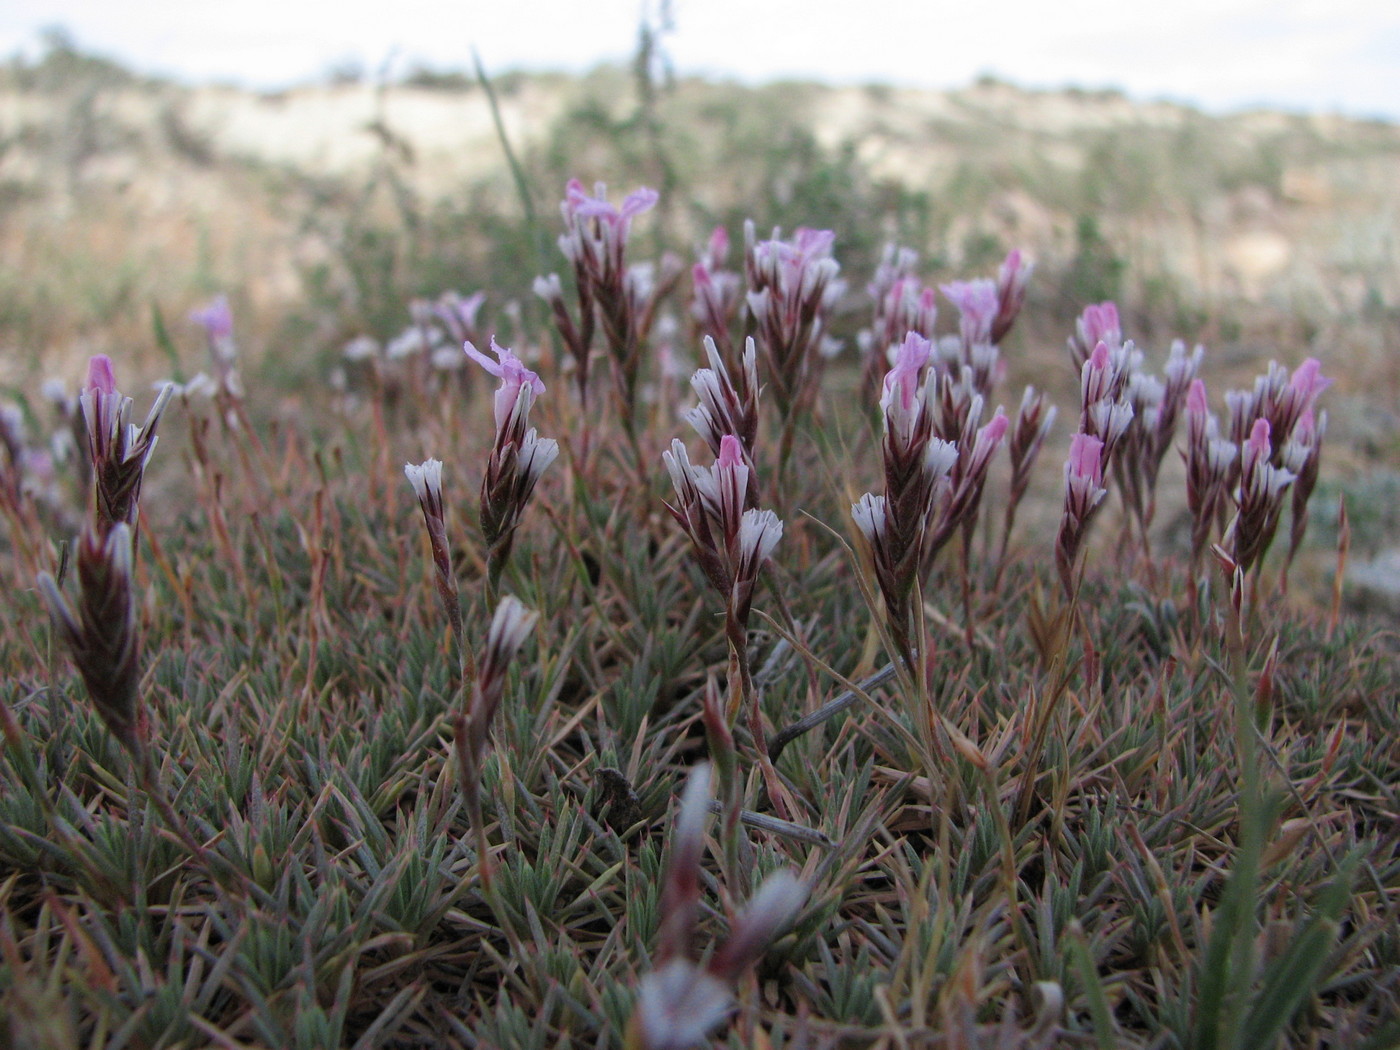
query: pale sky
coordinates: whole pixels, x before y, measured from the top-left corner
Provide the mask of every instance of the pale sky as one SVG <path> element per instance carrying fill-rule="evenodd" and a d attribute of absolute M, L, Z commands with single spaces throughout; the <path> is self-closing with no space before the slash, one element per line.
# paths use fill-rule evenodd
<path fill-rule="evenodd" d="M 662 42 L 678 73 L 706 73 L 754 83 L 784 77 L 936 87 L 960 87 L 986 72 L 1025 86 L 1118 87 L 1138 99 L 1171 98 L 1219 112 L 1259 104 L 1297 110 L 1400 119 L 1400 1 L 1386 0 L 983 0 L 671 0 L 674 29 Z M 642 10 L 655 11 L 661 0 L 320 0 L 138 0 L 124 5 L 101 0 L 5 0 L 0 3 L 0 55 L 37 54 L 43 28 L 63 25 L 82 48 L 115 57 L 137 69 L 197 81 L 224 80 L 268 90 L 310 80 L 346 63 L 401 73 L 418 63 L 441 69 L 467 69 L 475 47 L 490 73 L 516 68 L 580 70 L 631 56 Z"/>

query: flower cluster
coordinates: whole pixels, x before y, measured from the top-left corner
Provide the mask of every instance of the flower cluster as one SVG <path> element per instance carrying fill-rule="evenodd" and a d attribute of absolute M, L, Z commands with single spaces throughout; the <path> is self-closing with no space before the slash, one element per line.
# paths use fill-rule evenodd
<path fill-rule="evenodd" d="M 546 390 L 538 375 L 527 368 L 511 350 L 499 346 L 493 338 L 490 345 L 496 361 L 483 354 L 470 342 L 464 344 L 465 353 L 502 382 L 494 396 L 495 440 L 488 460 L 481 487 L 481 527 L 488 550 L 488 567 L 492 586 L 498 581 L 513 542 L 514 531 L 540 477 L 559 454 L 556 440 L 539 438 L 534 428 L 527 429 L 529 413 L 535 399 Z"/>
<path fill-rule="evenodd" d="M 1085 307 L 1076 323 L 1076 333 L 1067 342 L 1074 368 L 1081 369 L 1100 342 L 1112 348 L 1123 344 L 1123 333 L 1116 305 L 1111 301 Z"/>
<path fill-rule="evenodd" d="M 701 890 L 700 869 L 712 790 L 709 766 L 700 764 L 691 772 L 682 796 L 662 887 L 661 922 L 651 971 L 641 978 L 626 1045 L 633 1050 L 687 1050 L 704 1045 L 709 1034 L 734 1010 L 734 983 L 757 963 L 774 939 L 791 923 L 806 901 L 809 889 L 791 870 L 781 870 L 768 876 L 744 908 L 732 919 L 729 935 L 704 965 L 694 959 Z"/>
<path fill-rule="evenodd" d="M 747 507 L 751 468 L 746 464 L 739 439 L 730 433 L 721 437 L 719 458 L 710 469 L 691 464 L 684 444 L 677 438 L 663 455 L 675 491 L 676 503 L 666 503 L 668 511 L 690 538 L 698 564 L 741 629 L 746 625 L 759 574 L 783 534 L 783 524 L 773 511 Z"/>
<path fill-rule="evenodd" d="M 687 535 L 702 572 L 725 606 L 725 633 L 729 651 L 729 700 L 726 710 L 726 720 L 732 724 L 745 706 L 752 741 L 774 805 L 784 815 L 787 811 L 786 793 L 767 755 L 767 740 L 758 693 L 754 685 L 748 653 L 748 622 L 757 581 L 783 534 L 784 524 L 773 511 L 749 506 L 750 471 L 739 440 L 733 433 L 721 436 L 719 457 L 711 468 L 692 465 L 683 443 L 677 439 L 663 456 L 674 487 L 676 500 L 665 507 Z"/>
<path fill-rule="evenodd" d="M 940 288 L 946 298 L 956 306 L 959 312 L 959 331 L 955 341 L 949 340 L 947 354 L 957 367 L 969 369 L 972 389 L 984 395 L 991 392 L 1004 369 L 992 337 L 992 324 L 998 313 L 999 305 L 997 287 L 994 281 L 984 278 L 943 284 Z"/>
<path fill-rule="evenodd" d="M 1035 390 L 1034 386 L 1026 386 L 1015 421 L 1011 426 L 1008 447 L 1011 476 L 1008 499 L 1004 518 L 1000 560 L 1003 564 L 1017 510 L 1029 486 L 1031 472 L 1057 415 L 1057 407 L 1046 404 L 1044 393 Z"/>
<path fill-rule="evenodd" d="M 446 529 L 446 518 L 442 490 L 442 462 L 430 457 L 420 465 L 408 464 L 404 467 L 405 475 L 414 489 L 422 512 L 430 543 L 431 555 L 435 571 L 435 582 L 441 603 L 448 618 L 455 644 L 462 645 L 462 620 L 459 598 L 453 573 Z"/>
<path fill-rule="evenodd" d="M 884 495 L 866 494 L 852 506 L 853 520 L 868 543 L 893 641 L 905 660 L 913 659 L 910 598 L 917 582 L 925 576 L 938 549 L 962 526 L 975 517 L 992 455 L 1006 433 L 1008 421 L 1000 409 L 989 423 L 979 427 L 982 408 L 980 396 L 971 399 L 956 442 L 935 435 L 934 390 L 940 379 L 932 364 L 932 343 L 911 330 L 899 350 L 893 367 L 885 377 L 880 405 L 884 421 L 882 448 L 885 480 Z"/>
<path fill-rule="evenodd" d="M 690 310 L 698 335 L 713 340 L 723 361 L 733 362 L 734 348 L 730 333 L 731 326 L 737 316 L 742 290 L 742 279 L 738 273 L 724 268 L 729 246 L 728 234 L 723 227 L 716 227 L 692 269 L 693 297 Z"/>
<path fill-rule="evenodd" d="M 125 521 L 104 528 L 91 521 L 86 524 L 77 543 L 76 566 L 80 595 L 75 613 L 49 573 L 39 573 L 38 586 L 57 633 L 77 666 L 95 710 L 109 731 L 144 772 L 148 758 L 148 724 L 140 696 L 140 644 L 133 579 L 133 532 Z"/>
<path fill-rule="evenodd" d="M 1274 538 L 1283 507 L 1284 495 L 1292 486 L 1292 525 L 1289 555 L 1290 562 L 1302 539 L 1307 524 L 1307 502 L 1316 481 L 1322 437 L 1326 428 L 1326 413 L 1317 411 L 1317 398 L 1330 384 L 1316 359 L 1308 358 L 1293 373 L 1273 362 L 1250 391 L 1230 391 L 1224 396 L 1229 410 L 1229 443 L 1218 439 L 1219 426 L 1207 410 L 1204 388 L 1190 390 L 1188 410 L 1191 437 L 1186 452 L 1189 496 L 1193 517 L 1193 552 L 1198 556 L 1213 528 L 1217 528 L 1232 501 L 1235 510 L 1222 540 L 1236 567 L 1244 574 L 1257 569 Z"/>
<path fill-rule="evenodd" d="M 1125 385 L 1125 398 L 1132 410 L 1132 417 L 1124 434 L 1120 453 L 1114 463 L 1115 476 L 1126 504 L 1138 522 L 1144 536 L 1155 514 L 1155 492 L 1161 465 L 1174 439 L 1191 385 L 1195 379 L 1204 355 L 1204 347 L 1198 346 L 1188 353 L 1184 342 L 1177 340 L 1171 345 L 1162 380 L 1140 369 L 1141 354 L 1128 354 L 1129 373 Z"/>
<path fill-rule="evenodd" d="M 1019 251 L 1013 249 L 1002 263 L 995 279 L 984 278 L 943 284 L 939 290 L 959 309 L 959 333 L 940 342 L 940 356 L 949 372 L 966 374 L 965 384 L 982 397 L 990 397 L 1006 369 L 1000 358 L 999 343 L 1012 329 L 1024 303 L 1033 266 Z"/>
<path fill-rule="evenodd" d="M 1134 417 L 1133 405 L 1127 394 L 1129 379 L 1133 371 L 1133 356 L 1137 353 L 1131 343 L 1112 346 L 1100 340 L 1080 369 L 1081 385 L 1081 401 L 1080 432 L 1093 436 L 1101 442 L 1104 465 L 1109 462 Z"/>
<path fill-rule="evenodd" d="M 895 644 L 904 660 L 912 660 L 913 642 L 909 628 L 910 596 L 920 577 L 927 535 L 934 512 L 949 485 L 948 478 L 958 457 L 955 445 L 932 436 L 931 391 L 938 377 L 929 366 L 931 347 L 929 340 L 910 331 L 885 379 L 880 404 L 884 421 L 883 454 L 885 482 L 884 495 L 866 494 L 852 506 L 853 519 L 870 547 L 876 578 L 885 602 L 887 619 Z"/>
<path fill-rule="evenodd" d="M 1106 495 L 1103 466 L 1104 442 L 1096 436 L 1080 431 L 1071 437 L 1070 452 L 1064 468 L 1065 484 L 1065 501 L 1055 546 L 1056 567 L 1067 596 L 1073 598 L 1076 591 L 1078 559 L 1089 525 Z"/>
<path fill-rule="evenodd" d="M 1116 306 L 1108 302 L 1086 308 L 1077 322 L 1076 335 L 1068 341 L 1071 358 L 1079 372 L 1081 407 L 1077 432 L 1071 437 L 1070 452 L 1064 468 L 1065 482 L 1064 505 L 1055 545 L 1057 570 L 1067 595 L 1072 598 L 1077 590 L 1079 556 L 1093 519 L 1101 508 L 1106 491 L 1105 479 L 1118 449 L 1137 417 L 1132 390 L 1145 391 L 1143 379 L 1136 379 L 1143 359 L 1131 341 L 1123 342 Z"/>
<path fill-rule="evenodd" d="M 1229 436 L 1223 438 L 1217 418 L 1209 411 L 1205 385 L 1194 379 L 1186 395 L 1187 443 L 1183 454 L 1186 466 L 1188 506 L 1192 517 L 1192 565 L 1197 565 L 1212 535 L 1226 525 L 1223 541 L 1234 566 L 1244 575 L 1257 568 L 1276 534 L 1286 492 L 1292 488 L 1292 522 L 1288 560 L 1290 564 L 1307 528 L 1307 503 L 1317 479 L 1321 441 L 1326 428 L 1326 413 L 1316 411 L 1317 398 L 1332 381 L 1322 376 L 1319 363 L 1310 357 L 1292 373 L 1274 362 L 1249 391 L 1227 391 L 1225 398 L 1229 411 Z"/>
<path fill-rule="evenodd" d="M 619 208 L 608 202 L 604 185 L 598 183 L 591 197 L 577 179 L 569 181 L 561 207 L 565 229 L 557 244 L 572 266 L 578 298 L 578 320 L 575 324 L 565 303 L 562 282 L 553 274 L 535 281 L 535 292 L 549 304 L 558 330 L 575 363 L 580 390 L 586 396 L 593 338 L 599 324 L 613 363 L 613 373 L 624 416 L 630 422 L 635 402 L 643 348 L 655 318 L 657 305 L 681 275 L 679 265 L 667 260 L 658 273 L 646 266 L 628 266 L 626 252 L 633 219 L 654 207 L 659 197 L 655 191 L 644 187 L 628 194 Z"/>
<path fill-rule="evenodd" d="M 959 452 L 951 470 L 947 497 L 933 519 L 926 544 L 921 571 L 927 577 L 937 554 L 961 528 L 969 536 L 978 518 L 982 496 L 993 456 L 1002 443 L 1011 424 L 1000 405 L 995 411 L 991 419 L 983 424 L 984 401 L 975 394 L 968 402 L 962 418 L 962 426 L 953 442 Z M 953 384 L 946 376 L 941 386 L 945 388 Z"/>
<path fill-rule="evenodd" d="M 189 314 L 189 320 L 204 329 L 210 359 L 214 372 L 214 378 L 211 382 L 202 372 L 184 386 L 185 394 L 201 392 L 208 388 L 234 399 L 241 399 L 245 393 L 236 366 L 237 346 L 233 336 L 233 322 L 227 296 L 219 295 L 204 307 Z"/>
<path fill-rule="evenodd" d="M 490 730 L 504 697 L 509 666 L 534 629 L 539 615 L 528 609 L 516 598 L 508 595 L 501 599 L 492 618 L 464 707 L 457 715 L 454 728 L 454 749 L 457 756 L 459 779 L 467 812 L 478 838 L 479 850 L 478 861 L 484 881 L 489 882 L 491 868 L 481 805 L 482 774 L 490 740 Z"/>
<path fill-rule="evenodd" d="M 408 304 L 409 323 L 396 334 L 383 342 L 368 335 L 358 335 L 342 347 L 343 369 L 337 369 L 335 383 L 341 387 L 361 388 L 367 384 L 389 403 L 417 400 L 423 396 L 426 385 L 441 386 L 451 381 L 446 377 L 458 375 L 465 379 L 465 360 L 460 349 L 465 342 L 479 342 L 483 337 L 479 316 L 487 294 L 480 290 L 466 297 L 449 289 L 435 299 L 415 298 Z"/>
<path fill-rule="evenodd" d="M 786 421 L 808 408 L 815 397 L 822 356 L 835 348 L 827 334 L 827 317 L 834 302 L 842 293 L 845 285 L 837 279 L 841 267 L 831 255 L 836 235 L 831 231 L 799 228 L 790 241 L 781 240 L 781 231 L 775 229 L 771 239 L 757 242 L 752 222 L 745 224 L 746 303 L 757 346 L 766 363 L 778 410 Z"/>
<path fill-rule="evenodd" d="M 136 527 L 140 492 L 147 464 L 157 441 L 156 432 L 160 418 L 173 392 L 173 387 L 167 384 L 161 390 L 141 427 L 129 422 L 133 400 L 118 391 L 110 358 L 103 354 L 91 358 L 80 401 L 86 426 L 87 447 L 94 478 L 95 526 L 101 536 L 120 522 Z"/>
<path fill-rule="evenodd" d="M 56 630 L 78 668 L 96 711 L 118 742 L 128 751 L 143 777 L 150 777 L 147 722 L 140 698 L 140 645 L 133 578 L 139 499 L 145 470 L 156 443 L 156 427 L 174 388 L 165 384 L 141 427 L 129 423 L 132 401 L 117 389 L 111 359 L 100 354 L 91 359 L 80 399 L 91 466 L 94 496 L 77 544 L 76 567 L 80 594 L 74 611 L 50 573 L 39 573 L 38 586 Z"/>
<path fill-rule="evenodd" d="M 1205 354 L 1201 345 L 1188 352 L 1185 342 L 1176 339 L 1170 348 L 1161 378 L 1144 369 L 1144 355 L 1131 340 L 1124 340 L 1117 308 L 1111 301 L 1087 307 L 1076 323 L 1076 334 L 1068 342 L 1071 358 L 1080 372 L 1082 405 L 1080 431 L 1100 440 L 1103 470 L 1111 469 L 1125 507 L 1138 526 L 1145 552 L 1149 550 L 1148 530 L 1155 515 L 1157 483 L 1162 464 L 1173 441 L 1183 412 L 1187 412 L 1190 390 Z M 1204 440 L 1204 431 L 1198 430 L 1196 441 Z"/>
<path fill-rule="evenodd" d="M 914 252 L 888 244 L 868 290 L 874 304 L 874 324 L 859 337 L 865 360 L 862 387 L 871 394 L 881 374 L 893 361 L 904 335 L 912 331 L 934 342 L 933 368 L 952 382 L 943 395 L 951 401 L 940 413 L 945 422 L 938 428 L 946 439 L 959 432 L 972 396 L 990 397 L 1004 370 L 997 344 L 1011 331 L 1024 304 L 1033 265 L 1018 251 L 1010 252 L 999 269 L 997 277 L 945 283 L 938 288 L 959 311 L 959 332 L 936 339 L 934 328 L 936 319 L 935 290 L 922 285 L 913 273 L 918 259 Z"/>
<path fill-rule="evenodd" d="M 1252 391 L 1229 391 L 1225 396 L 1230 412 L 1230 437 L 1241 445 L 1251 436 L 1254 422 L 1259 419 L 1267 420 L 1276 442 L 1287 442 L 1306 413 L 1314 409 L 1319 395 L 1331 384 L 1332 380 L 1322 376 L 1320 363 L 1315 358 L 1308 358 L 1292 373 L 1276 362 L 1270 362 L 1265 374 L 1257 378 Z"/>
<path fill-rule="evenodd" d="M 1205 383 L 1197 378 L 1191 383 L 1186 400 L 1186 445 L 1183 455 L 1186 467 L 1186 497 L 1192 522 L 1191 537 L 1191 563 L 1194 570 L 1199 564 L 1213 531 L 1221 527 L 1231 495 L 1232 480 L 1237 472 L 1239 448 L 1235 442 L 1220 436 L 1218 421 L 1209 410 Z"/>
<path fill-rule="evenodd" d="M 1236 513 L 1227 530 L 1223 541 L 1237 567 L 1246 574 L 1259 562 L 1274 537 L 1283 505 L 1282 494 L 1295 479 L 1295 473 L 1273 463 L 1274 451 L 1269 420 L 1257 417 L 1253 423 L 1249 437 L 1240 446 L 1240 471 L 1236 494 Z"/>
<path fill-rule="evenodd" d="M 990 341 L 998 345 L 1011 331 L 1024 306 L 1034 264 L 1025 258 L 1019 250 L 1012 249 L 999 268 L 996 281 L 997 301 L 997 311 L 991 322 Z"/>
<path fill-rule="evenodd" d="M 754 339 L 748 338 L 738 367 L 732 375 L 713 338 L 707 335 L 704 344 L 709 367 L 697 370 L 690 380 L 700 403 L 684 415 L 716 456 L 720 455 L 722 438 L 729 434 L 738 439 L 747 461 L 752 462 L 759 422 L 759 386 Z"/>
<path fill-rule="evenodd" d="M 907 333 L 913 332 L 931 341 L 935 338 L 936 306 L 934 289 L 922 286 L 914 272 L 919 257 L 913 250 L 888 244 L 867 291 L 874 305 L 872 327 L 859 333 L 858 340 L 864 362 L 861 386 L 864 402 L 872 404 L 876 403 L 884 374 L 893 362 Z"/>

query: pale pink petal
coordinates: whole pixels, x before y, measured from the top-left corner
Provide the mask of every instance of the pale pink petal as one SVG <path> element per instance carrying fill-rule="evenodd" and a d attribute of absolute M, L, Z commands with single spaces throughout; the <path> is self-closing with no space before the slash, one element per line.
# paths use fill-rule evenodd
<path fill-rule="evenodd" d="M 86 382 L 83 389 L 95 391 L 100 394 L 113 394 L 116 390 L 113 365 L 110 357 L 104 354 L 98 354 L 91 358 L 88 366 Z"/>

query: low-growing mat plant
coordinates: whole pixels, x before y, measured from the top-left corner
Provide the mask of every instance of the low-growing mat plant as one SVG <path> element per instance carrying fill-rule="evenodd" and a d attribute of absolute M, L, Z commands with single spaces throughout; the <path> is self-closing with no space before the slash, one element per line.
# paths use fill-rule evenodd
<path fill-rule="evenodd" d="M 491 338 L 482 298 L 451 293 L 410 307 L 412 339 L 351 344 L 336 384 L 279 392 L 240 370 L 226 301 L 199 310 L 214 378 L 163 387 L 143 428 L 130 428 L 111 362 L 99 358 L 52 428 L 81 435 L 64 461 L 43 458 L 38 413 L 7 414 L 0 468 L 7 600 L 0 606 L 0 1043 L 25 1047 L 782 1047 L 1227 1048 L 1400 1046 L 1400 670 L 1395 632 L 1285 598 L 1289 568 L 1311 556 L 1304 530 L 1325 427 L 1326 361 L 1277 366 L 1211 413 L 1209 352 L 1174 346 L 1158 379 L 1108 303 L 1085 305 L 1058 378 L 1037 374 L 1012 413 L 998 407 L 1007 377 L 1026 378 L 1012 335 L 1033 267 L 1013 252 L 996 276 L 925 287 L 915 254 L 890 247 L 864 306 L 838 280 L 840 244 L 815 228 L 762 241 L 747 227 L 743 270 L 725 270 L 728 231 L 711 235 L 685 283 L 678 262 L 643 270 L 627 234 L 657 198 L 637 190 L 619 207 L 571 182 L 563 210 L 565 275 L 536 282 L 549 318 L 509 320 L 510 348 Z M 826 318 L 838 307 L 870 313 L 854 367 L 835 357 Z M 1050 390 L 1079 389 L 1080 403 L 1055 405 Z"/>

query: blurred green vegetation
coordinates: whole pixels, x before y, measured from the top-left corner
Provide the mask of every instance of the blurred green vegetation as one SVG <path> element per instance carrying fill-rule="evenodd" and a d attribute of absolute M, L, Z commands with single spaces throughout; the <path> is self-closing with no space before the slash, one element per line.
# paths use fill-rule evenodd
<path fill-rule="evenodd" d="M 148 347 L 151 304 L 176 317 L 216 290 L 231 292 L 249 347 L 276 352 L 278 373 L 293 379 L 317 373 L 356 334 L 388 339 L 404 327 L 413 297 L 490 289 L 485 323 L 498 326 L 511 299 L 539 322 L 530 286 L 535 275 L 564 268 L 550 232 L 566 180 L 606 181 L 617 195 L 646 184 L 661 191 L 660 207 L 638 227 L 639 244 L 652 258 L 669 249 L 687 261 L 717 224 L 737 242 L 748 218 L 761 234 L 808 224 L 833 229 L 848 288 L 835 333 L 848 341 L 882 247 L 892 241 L 919 251 L 925 281 L 989 274 L 1010 247 L 1027 249 L 1038 263 L 1031 299 L 1046 327 L 1027 338 L 1056 347 L 1084 302 L 1116 298 L 1138 338 L 1199 340 L 1249 359 L 1296 338 L 1395 342 L 1393 319 L 1400 307 L 1400 227 L 1392 203 L 1400 170 L 1400 129 L 1381 123 L 1276 113 L 1213 116 L 1170 103 L 1134 103 L 1116 92 L 1029 91 L 993 78 L 935 97 L 882 86 L 839 90 L 795 81 L 756 87 L 673 77 L 656 58 L 575 76 L 505 72 L 490 77 L 519 159 L 528 209 L 496 139 L 458 176 L 425 150 L 395 100 L 479 107 L 487 95 L 474 73 L 414 66 L 387 80 L 357 70 L 318 90 L 372 92 L 376 115 L 354 134 L 378 142 L 370 160 L 338 170 L 294 164 L 228 145 L 190 113 L 191 88 L 138 76 L 54 33 L 44 57 L 0 66 L 0 89 L 29 106 L 48 105 L 55 119 L 12 118 L 0 127 L 1 347 L 41 359 Z M 143 124 L 132 98 L 145 99 L 155 117 Z M 296 106 L 293 90 L 260 104 Z"/>

